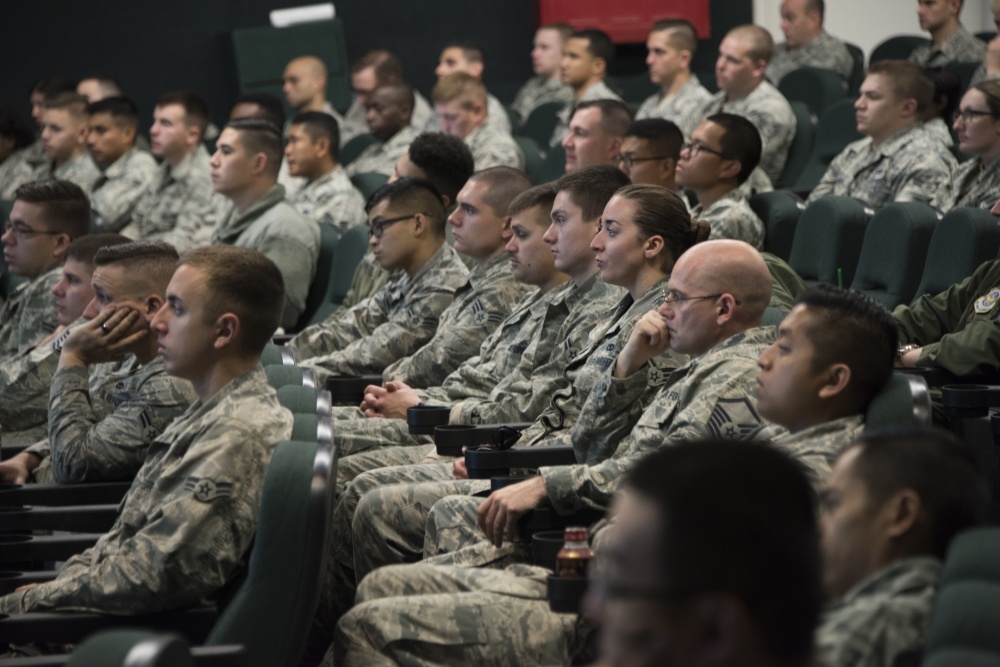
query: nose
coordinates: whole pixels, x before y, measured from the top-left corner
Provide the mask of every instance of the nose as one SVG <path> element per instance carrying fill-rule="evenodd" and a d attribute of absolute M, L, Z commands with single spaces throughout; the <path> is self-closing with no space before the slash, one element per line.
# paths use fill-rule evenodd
<path fill-rule="evenodd" d="M 543 235 L 543 241 L 548 244 L 552 245 L 556 242 L 557 236 L 556 237 L 555 226 L 553 222 L 547 229 Z M 998 202 L 998 206 L 1000 206 L 1000 202 Z"/>
<path fill-rule="evenodd" d="M 564 149 L 575 148 L 575 144 L 573 139 L 573 135 L 572 131 L 569 131 L 564 138 L 561 143 Z"/>
<path fill-rule="evenodd" d="M 461 212 L 461 207 L 459 206 L 449 215 L 447 219 L 448 223 L 456 227 L 460 227 L 463 221 L 463 216 Z"/>
<path fill-rule="evenodd" d="M 589 247 L 593 250 L 599 252 L 604 249 L 603 233 L 604 234 L 603 230 L 597 232 L 597 233 L 593 238 L 591 242 Z"/>
<path fill-rule="evenodd" d="M 65 294 L 66 280 L 65 278 L 62 278 L 52 287 L 51 292 L 54 296 L 61 297 Z"/>
<path fill-rule="evenodd" d="M 645 61 L 646 64 L 650 66 L 653 64 L 653 56 L 652 52 L 648 52 Z"/>
<path fill-rule="evenodd" d="M 990 210 L 990 213 L 995 216 L 1000 216 L 1000 199 L 998 199 L 998 200 L 993 206 Z"/>
<path fill-rule="evenodd" d="M 82 314 L 83 318 L 89 321 L 96 317 L 100 311 L 100 304 L 99 306 L 96 296 L 90 301 Z"/>
<path fill-rule="evenodd" d="M 765 370 L 770 367 L 771 361 L 772 348 L 775 346 L 772 344 L 765 348 L 765 349 L 758 358 L 757 363 L 758 367 L 762 370 Z"/>
<path fill-rule="evenodd" d="M 154 315 L 150 322 L 150 329 L 158 333 L 166 333 L 166 314 L 169 306 L 165 303 Z"/>
<path fill-rule="evenodd" d="M 5 228 L 3 232 L 0 236 L 0 241 L 6 245 L 14 245 L 16 242 L 16 237 L 11 228 Z"/>
<path fill-rule="evenodd" d="M 505 245 L 504 249 L 506 253 L 512 254 L 516 254 L 518 251 L 517 237 L 512 235 L 509 239 Z"/>
<path fill-rule="evenodd" d="M 218 168 L 220 164 L 219 157 L 220 153 L 217 149 L 212 155 L 210 161 L 210 166 L 214 168 Z"/>

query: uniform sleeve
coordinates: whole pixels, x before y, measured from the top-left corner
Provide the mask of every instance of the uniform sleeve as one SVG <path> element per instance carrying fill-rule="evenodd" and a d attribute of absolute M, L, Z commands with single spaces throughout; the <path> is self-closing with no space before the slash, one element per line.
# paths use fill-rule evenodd
<path fill-rule="evenodd" d="M 147 239 L 164 241 L 172 244 L 181 252 L 191 249 L 210 245 L 213 231 L 216 225 L 225 215 L 227 210 L 225 205 L 226 201 L 216 195 L 207 199 L 199 198 L 186 202 L 177 215 L 175 225 L 172 229 L 153 233 L 146 236 Z"/>
<path fill-rule="evenodd" d="M 374 256 L 370 252 L 365 254 L 355 270 L 350 287 L 341 303 L 332 315 L 337 316 L 347 311 L 355 305 L 377 293 L 387 282 L 390 273 L 385 270 L 374 260 Z"/>
<path fill-rule="evenodd" d="M 372 334 L 380 326 L 387 322 L 391 316 L 388 295 L 383 292 L 360 302 L 343 313 L 332 315 L 322 322 L 306 328 L 292 339 L 287 345 L 299 361 L 323 356 L 342 349 L 359 339 Z"/>
<path fill-rule="evenodd" d="M 35 611 L 92 611 L 115 614 L 147 613 L 193 605 L 219 590 L 237 568 L 251 542 L 257 525 L 265 468 L 265 446 L 243 422 L 223 419 L 208 427 L 195 446 L 201 454 L 183 470 L 183 478 L 158 478 L 153 484 L 171 487 L 164 502 L 138 526 L 130 525 L 128 500 L 112 532 L 102 537 L 97 546 L 68 561 L 56 579 L 32 589 L 0 598 L 0 613 L 25 613 Z M 122 538 L 121 532 L 135 528 L 135 534 L 122 539 L 120 546 L 96 561 L 93 555 L 104 542 Z M 190 484 L 192 478 L 212 480 L 230 493 L 201 494 L 197 485 Z"/>
<path fill-rule="evenodd" d="M 943 211 L 952 197 L 952 175 L 955 162 L 941 152 L 929 151 L 921 151 L 897 171 L 897 181 L 894 187 L 894 201 L 901 202 L 911 201 L 926 202 L 930 196 L 930 206 Z"/>
<path fill-rule="evenodd" d="M 181 414 L 190 403 L 190 396 L 181 391 L 165 376 L 151 378 L 135 389 L 125 401 L 115 407 L 112 413 L 102 418 L 95 411 L 88 384 L 88 370 L 81 367 L 69 367 L 57 371 L 53 378 L 50 394 L 49 443 L 53 474 L 60 483 L 131 480 L 142 465 L 149 445 L 177 415 Z"/>
<path fill-rule="evenodd" d="M 809 204 L 824 196 L 833 195 L 838 184 L 850 182 L 848 176 L 844 169 L 844 166 L 848 159 L 847 153 L 849 147 L 834 157 L 820 181 L 808 196 L 806 203 Z"/>
<path fill-rule="evenodd" d="M 143 166 L 134 160 L 128 174 L 111 178 L 90 194 L 92 208 L 101 218 L 100 229 L 102 233 L 118 232 L 131 221 L 131 214 L 151 183 L 156 179 L 156 166 L 152 162 L 147 166 Z"/>
<path fill-rule="evenodd" d="M 868 604 L 855 604 L 832 616 L 825 617 L 816 633 L 818 662 L 825 667 L 878 667 L 892 664 L 900 654 L 920 648 L 925 641 L 930 609 L 928 605 L 891 604 L 888 599 L 884 605 L 875 600 Z"/>

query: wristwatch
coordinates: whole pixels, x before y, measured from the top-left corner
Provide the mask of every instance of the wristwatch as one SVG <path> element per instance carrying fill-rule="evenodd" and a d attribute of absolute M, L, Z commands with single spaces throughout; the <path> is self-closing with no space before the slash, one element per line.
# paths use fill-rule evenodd
<path fill-rule="evenodd" d="M 915 344 L 906 344 L 908 345 L 900 346 L 897 350 L 896 357 L 898 362 L 902 364 L 903 355 L 910 351 L 920 348 L 922 346 Z"/>

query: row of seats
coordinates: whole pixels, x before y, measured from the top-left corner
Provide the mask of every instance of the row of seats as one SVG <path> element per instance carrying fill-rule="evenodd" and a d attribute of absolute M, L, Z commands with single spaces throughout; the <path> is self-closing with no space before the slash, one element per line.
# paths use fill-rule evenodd
<path fill-rule="evenodd" d="M 824 197 L 807 206 L 786 190 L 753 195 L 749 204 L 766 225 L 765 250 L 787 261 L 808 284 L 838 284 L 866 292 L 890 308 L 911 302 L 921 295 L 938 293 L 968 277 L 983 262 L 997 258 L 1000 251 L 1000 229 L 990 213 L 982 209 L 966 208 L 954 209 L 941 218 L 928 206 L 914 202 L 894 203 L 874 213 L 858 201 L 847 197 Z"/>

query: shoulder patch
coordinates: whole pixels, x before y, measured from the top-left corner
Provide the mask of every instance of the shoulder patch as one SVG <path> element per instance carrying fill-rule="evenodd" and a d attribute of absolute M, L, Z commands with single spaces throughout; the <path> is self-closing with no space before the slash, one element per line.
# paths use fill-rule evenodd
<path fill-rule="evenodd" d="M 232 494 L 232 483 L 217 483 L 210 479 L 191 476 L 186 479 L 184 488 L 193 492 L 192 495 L 194 499 L 203 502 L 210 502 L 217 498 L 226 497 Z"/>
<path fill-rule="evenodd" d="M 985 295 L 981 297 L 974 302 L 974 306 L 976 314 L 983 314 L 989 312 L 1000 299 L 1000 288 L 993 288 Z"/>
<path fill-rule="evenodd" d="M 747 397 L 736 399 L 718 399 L 708 421 L 708 429 L 715 437 L 736 440 L 745 438 L 761 426 L 761 419 Z"/>

